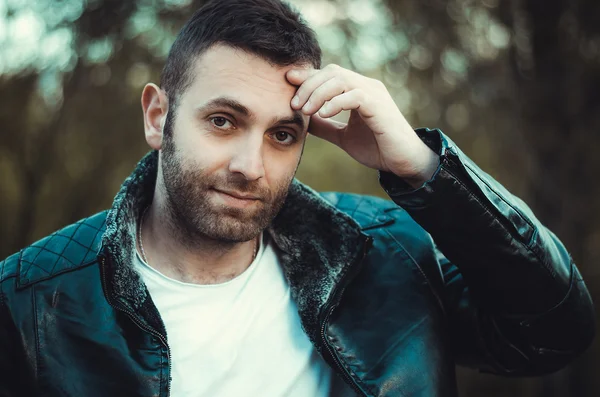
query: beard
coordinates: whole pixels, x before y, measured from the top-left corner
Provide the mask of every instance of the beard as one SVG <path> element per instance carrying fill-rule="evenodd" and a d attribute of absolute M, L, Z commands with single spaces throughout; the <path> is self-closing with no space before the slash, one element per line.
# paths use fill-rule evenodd
<path fill-rule="evenodd" d="M 166 195 L 166 203 L 169 216 L 184 243 L 193 247 L 197 241 L 208 239 L 221 243 L 237 243 L 251 240 L 261 233 L 272 221 L 279 212 L 286 200 L 290 184 L 295 172 L 272 189 L 261 184 L 262 179 L 249 181 L 241 174 L 226 173 L 226 174 L 209 173 L 198 164 L 183 159 L 173 140 L 173 122 L 170 111 L 164 126 L 162 156 L 162 173 Z M 261 198 L 248 208 L 237 208 L 213 202 L 210 196 L 214 195 L 214 189 L 246 193 Z"/>

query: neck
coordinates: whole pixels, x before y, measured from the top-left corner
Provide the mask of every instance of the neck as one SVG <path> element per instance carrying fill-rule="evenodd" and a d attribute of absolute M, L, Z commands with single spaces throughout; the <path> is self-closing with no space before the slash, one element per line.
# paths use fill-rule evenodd
<path fill-rule="evenodd" d="M 238 276 L 252 263 L 258 246 L 258 237 L 250 241 L 239 243 L 215 240 L 203 235 L 196 235 L 192 245 L 187 238 L 182 238 L 182 230 L 170 214 L 171 213 L 160 200 L 155 199 L 139 221 L 137 242 L 138 248 L 148 265 L 152 267 L 169 277 L 183 282 L 199 284 L 217 284 L 226 282 Z M 155 198 L 161 197 L 155 194 Z"/>

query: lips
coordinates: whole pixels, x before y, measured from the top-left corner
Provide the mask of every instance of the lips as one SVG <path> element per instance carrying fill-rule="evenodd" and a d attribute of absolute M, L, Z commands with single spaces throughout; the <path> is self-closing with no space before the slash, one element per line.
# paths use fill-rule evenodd
<path fill-rule="evenodd" d="M 252 201 L 255 200 L 260 200 L 260 197 L 257 196 L 249 193 L 244 193 L 232 191 L 223 190 L 217 189 L 213 189 L 216 191 L 233 197 L 237 199 L 244 200 Z"/>

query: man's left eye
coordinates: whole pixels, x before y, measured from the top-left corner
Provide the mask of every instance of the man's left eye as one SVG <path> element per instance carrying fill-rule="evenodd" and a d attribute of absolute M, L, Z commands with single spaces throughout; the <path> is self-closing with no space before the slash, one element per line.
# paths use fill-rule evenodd
<path fill-rule="evenodd" d="M 219 116 L 216 117 L 212 117 L 211 120 L 210 120 L 213 125 L 219 128 L 225 128 L 228 122 L 229 124 L 230 122 L 227 118 Z"/>
<path fill-rule="evenodd" d="M 273 134 L 273 138 L 279 143 L 284 144 L 291 144 L 295 141 L 295 137 L 291 134 L 285 131 L 278 131 Z"/>

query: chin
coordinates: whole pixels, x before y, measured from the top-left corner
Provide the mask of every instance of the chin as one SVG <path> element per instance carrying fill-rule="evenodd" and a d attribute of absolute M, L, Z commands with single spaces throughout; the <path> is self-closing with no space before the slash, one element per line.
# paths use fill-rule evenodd
<path fill-rule="evenodd" d="M 263 231 L 266 227 L 261 227 L 260 223 L 253 220 L 244 220 L 237 218 L 233 218 L 229 216 L 219 216 L 216 220 L 209 225 L 204 224 L 198 225 L 197 229 L 203 234 L 214 240 L 238 243 L 249 241 L 253 239 Z"/>

